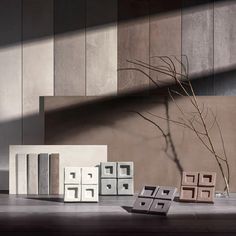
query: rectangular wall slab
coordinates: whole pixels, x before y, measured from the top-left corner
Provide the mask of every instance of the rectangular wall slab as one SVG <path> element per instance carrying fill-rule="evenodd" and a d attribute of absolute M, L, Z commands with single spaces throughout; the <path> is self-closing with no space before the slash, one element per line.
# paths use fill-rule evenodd
<path fill-rule="evenodd" d="M 55 96 L 62 96 L 85 95 L 85 83 L 86 85 L 85 76 L 85 69 L 86 65 L 85 61 L 86 57 L 85 35 L 86 13 L 86 0 L 58 0 L 54 2 L 54 27 L 55 32 L 54 43 L 55 76 Z"/>
<path fill-rule="evenodd" d="M 21 55 L 21 0 L 2 0 L 0 3 L 0 71 L 0 145 L 0 190 L 8 190 L 8 154 L 9 150 L 8 146 L 11 144 L 21 144 L 22 129 L 21 120 L 22 115 L 21 96 L 21 62 L 22 64 Z"/>
<path fill-rule="evenodd" d="M 236 19 L 236 1 L 216 1 L 214 7 L 214 60 L 215 92 L 216 95 L 236 95 L 236 80 L 235 82 L 236 72 L 235 68 L 236 64 L 236 27 L 235 23 Z"/>
<path fill-rule="evenodd" d="M 49 157 L 48 153 L 42 153 L 40 154 L 39 155 L 39 189 L 38 193 L 43 195 L 45 194 L 49 194 Z"/>
<path fill-rule="evenodd" d="M 59 177 L 60 159 L 60 154 L 58 153 L 54 153 L 50 155 L 49 162 L 49 168 L 50 170 L 49 177 L 50 175 L 49 180 L 50 185 L 49 188 L 49 194 L 51 195 L 55 195 L 59 194 Z"/>
<path fill-rule="evenodd" d="M 23 144 L 42 144 L 43 142 L 44 129 L 43 122 L 43 117 L 40 113 L 39 100 L 39 96 L 53 95 L 53 89 L 54 85 L 53 78 L 53 67 L 54 63 L 53 58 L 53 0 L 23 0 L 23 20 L 22 25 L 23 49 L 22 61 L 23 73 L 23 139 Z"/>
<path fill-rule="evenodd" d="M 38 194 L 38 154 L 34 154 L 32 153 L 33 154 L 28 154 L 28 187 L 28 194 Z"/>
<path fill-rule="evenodd" d="M 213 30 L 213 0 L 208 0 L 204 1 L 200 0 L 196 0 L 192 1 L 185 0 L 183 1 L 182 20 L 182 54 L 187 55 L 189 62 L 189 74 L 190 78 L 194 78 L 198 80 L 193 83 L 195 91 L 197 95 L 214 95 L 214 86 L 213 65 L 214 61 L 213 56 L 214 47 Z M 187 60 L 183 59 L 183 63 L 187 65 L 186 61 Z"/>
<path fill-rule="evenodd" d="M 16 157 L 16 183 L 16 193 L 19 194 L 27 194 L 27 155 L 25 154 L 17 154 Z"/>
<path fill-rule="evenodd" d="M 87 0 L 86 3 L 86 95 L 101 95 L 115 93 L 117 92 L 117 0 L 99 0 L 101 1 L 93 0 Z"/>
<path fill-rule="evenodd" d="M 9 177 L 10 175 L 10 194 L 16 194 L 16 181 L 15 162 L 16 154 L 19 153 L 60 153 L 60 160 L 59 183 L 59 193 L 63 195 L 64 189 L 64 168 L 71 166 L 89 166 L 87 167 L 97 166 L 101 162 L 107 162 L 107 146 L 105 145 L 47 145 L 14 145 L 10 147 L 10 154 L 9 158 L 10 172 Z"/>
<path fill-rule="evenodd" d="M 147 63 L 149 62 L 149 5 L 148 1 L 126 0 L 119 0 L 118 3 L 118 69 L 123 69 L 118 71 L 118 92 L 128 91 L 134 89 L 148 89 L 149 85 L 149 79 L 144 74 L 139 71 L 134 70 L 135 66 L 127 62 L 127 60 L 141 60 Z M 145 74 L 149 74 L 149 70 L 144 69 Z"/>

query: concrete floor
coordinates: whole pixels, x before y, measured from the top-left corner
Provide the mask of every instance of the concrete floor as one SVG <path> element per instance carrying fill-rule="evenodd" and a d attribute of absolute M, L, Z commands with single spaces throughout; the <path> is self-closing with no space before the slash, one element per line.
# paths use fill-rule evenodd
<path fill-rule="evenodd" d="M 195 235 L 223 235 L 236 235 L 236 193 L 227 199 L 220 198 L 216 199 L 215 204 L 197 204 L 181 203 L 174 200 L 167 217 L 130 213 L 131 207 L 134 201 L 135 197 L 100 197 L 100 202 L 87 204 L 85 203 L 64 203 L 62 198 L 58 197 L 40 197 L 16 196 L 4 194 L 0 194 L 0 235 L 82 235 L 182 235 L 186 236 Z"/>

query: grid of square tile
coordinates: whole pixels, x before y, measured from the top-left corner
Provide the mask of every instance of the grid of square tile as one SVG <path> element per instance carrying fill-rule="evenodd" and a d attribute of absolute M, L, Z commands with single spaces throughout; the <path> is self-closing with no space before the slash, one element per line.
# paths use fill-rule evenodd
<path fill-rule="evenodd" d="M 180 201 L 191 202 L 199 202 L 214 203 L 215 188 L 216 180 L 216 173 L 214 172 L 183 172 L 182 175 L 181 187 L 180 192 Z"/>
<path fill-rule="evenodd" d="M 64 171 L 64 202 L 97 202 L 99 201 L 98 192 L 98 167 L 66 167 Z"/>
<path fill-rule="evenodd" d="M 144 186 L 133 205 L 133 207 L 132 211 L 135 212 L 143 213 L 156 214 L 161 214 L 166 215 L 168 212 L 172 202 L 175 196 L 177 189 L 173 187 L 160 186 Z"/>
<path fill-rule="evenodd" d="M 102 162 L 100 165 L 100 195 L 133 195 L 134 191 L 134 179 L 133 162 Z"/>

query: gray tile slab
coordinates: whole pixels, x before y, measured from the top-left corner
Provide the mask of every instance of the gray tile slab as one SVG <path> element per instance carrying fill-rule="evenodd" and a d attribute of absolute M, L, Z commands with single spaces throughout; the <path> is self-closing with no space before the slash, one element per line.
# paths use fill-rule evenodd
<path fill-rule="evenodd" d="M 100 195 L 117 195 L 117 179 L 101 179 L 100 182 Z"/>
<path fill-rule="evenodd" d="M 173 201 L 161 199 L 154 199 L 154 200 L 150 208 L 150 213 L 155 214 L 162 214 L 166 215 L 168 212 L 172 202 Z"/>
<path fill-rule="evenodd" d="M 40 154 L 39 155 L 39 189 L 38 193 L 43 195 L 45 194 L 49 194 L 49 155 L 46 153 L 42 153 Z"/>
<path fill-rule="evenodd" d="M 155 198 L 161 199 L 172 200 L 173 200 L 177 191 L 177 188 L 174 187 L 160 186 L 155 196 Z"/>
<path fill-rule="evenodd" d="M 159 186 L 144 186 L 139 195 L 139 197 L 150 198 L 154 198 L 156 195 L 159 188 Z"/>
<path fill-rule="evenodd" d="M 27 154 L 17 154 L 16 157 L 16 171 L 17 189 L 17 194 L 27 194 Z"/>
<path fill-rule="evenodd" d="M 117 191 L 118 195 L 133 195 L 134 193 L 134 180 L 132 179 L 118 179 L 117 182 L 118 182 L 117 185 Z"/>
<path fill-rule="evenodd" d="M 134 172 L 134 163 L 132 162 L 117 162 L 117 178 L 133 178 Z"/>
<path fill-rule="evenodd" d="M 116 178 L 117 176 L 117 163 L 115 162 L 104 162 L 100 163 L 100 177 L 103 178 Z"/>
<path fill-rule="evenodd" d="M 30 153 L 32 154 L 28 154 L 28 159 L 27 157 L 28 165 L 28 194 L 38 194 L 38 154 L 34 153 Z"/>
<path fill-rule="evenodd" d="M 148 213 L 151 206 L 153 202 L 153 199 L 151 198 L 142 198 L 138 197 L 138 199 L 137 197 L 133 205 L 132 211 L 135 212 Z"/>

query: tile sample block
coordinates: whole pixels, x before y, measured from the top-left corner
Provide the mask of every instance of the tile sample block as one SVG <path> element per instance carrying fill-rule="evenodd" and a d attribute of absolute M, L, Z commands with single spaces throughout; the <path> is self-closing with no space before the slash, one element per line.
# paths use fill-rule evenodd
<path fill-rule="evenodd" d="M 100 186 L 100 195 L 117 195 L 117 179 L 101 179 Z"/>
<path fill-rule="evenodd" d="M 187 186 L 197 186 L 198 184 L 198 177 L 199 173 L 197 172 L 183 172 L 182 175 L 182 185 Z"/>
<path fill-rule="evenodd" d="M 171 205 L 171 202 L 173 201 L 161 199 L 154 199 L 154 200 L 150 208 L 150 213 L 155 214 L 162 214 L 166 215 L 168 212 Z"/>
<path fill-rule="evenodd" d="M 201 202 L 214 203 L 214 198 L 215 188 L 213 187 L 199 187 L 198 190 L 197 198 L 197 202 Z"/>
<path fill-rule="evenodd" d="M 39 155 L 39 190 L 39 194 L 46 195 L 44 194 L 49 194 L 49 155 L 46 153 L 42 153 L 40 154 Z"/>
<path fill-rule="evenodd" d="M 28 185 L 28 189 L 27 193 L 30 194 L 34 195 L 38 194 L 38 154 L 32 153 L 33 154 L 28 154 L 28 159 L 27 157 L 28 165 L 28 182 L 27 187 Z"/>
<path fill-rule="evenodd" d="M 81 187 L 80 185 L 70 184 L 65 184 L 64 195 L 64 202 L 76 202 L 81 201 Z"/>
<path fill-rule="evenodd" d="M 117 187 L 117 191 L 118 195 L 133 195 L 134 193 L 134 186 L 133 179 L 118 179 L 117 182 L 118 180 Z"/>
<path fill-rule="evenodd" d="M 144 186 L 142 190 L 139 195 L 139 197 L 148 198 L 154 198 L 156 195 L 159 188 L 158 186 Z"/>
<path fill-rule="evenodd" d="M 208 186 L 212 187 L 215 186 L 216 182 L 216 173 L 214 172 L 200 172 L 199 175 L 199 180 L 198 185 L 201 186 Z"/>
<path fill-rule="evenodd" d="M 82 185 L 82 194 L 81 201 L 84 202 L 97 202 L 99 201 L 98 196 L 98 185 Z"/>
<path fill-rule="evenodd" d="M 170 200 L 172 201 L 174 198 L 177 191 L 177 188 L 173 187 L 166 187 L 163 186 L 159 187 L 159 188 L 155 196 L 155 198 L 161 199 Z"/>
<path fill-rule="evenodd" d="M 88 167 L 93 166 L 93 167 L 98 165 L 102 162 L 107 162 L 107 145 L 10 145 L 9 156 L 9 188 L 10 194 L 16 194 L 16 154 L 19 153 L 60 153 L 60 159 L 59 182 L 59 193 L 64 195 L 64 172 L 65 167 L 76 166 L 81 167 L 79 166 L 84 166 Z"/>
<path fill-rule="evenodd" d="M 195 186 L 181 186 L 180 195 L 180 200 L 183 201 L 189 202 L 193 202 L 197 200 L 197 187 Z"/>
<path fill-rule="evenodd" d="M 139 197 L 137 198 L 136 198 L 135 202 L 134 202 L 132 211 L 134 212 L 147 213 L 148 213 L 151 206 L 153 202 L 153 199 L 151 198 L 143 198 Z"/>
<path fill-rule="evenodd" d="M 103 178 L 116 178 L 117 176 L 117 163 L 115 162 L 101 162 L 100 165 L 100 177 Z"/>
<path fill-rule="evenodd" d="M 66 167 L 64 173 L 64 183 L 67 184 L 81 184 L 81 168 L 79 167 Z"/>
<path fill-rule="evenodd" d="M 16 167 L 17 189 L 17 194 L 27 194 L 27 155 L 25 154 L 17 154 L 16 159 Z"/>
<path fill-rule="evenodd" d="M 89 184 L 93 185 L 91 184 L 98 184 L 98 167 L 83 167 L 82 169 L 81 167 L 81 172 L 82 182 L 83 186 L 85 184 L 89 185 Z"/>
<path fill-rule="evenodd" d="M 50 174 L 49 183 L 50 181 L 49 188 L 49 194 L 52 195 L 58 195 L 59 193 L 59 168 L 60 162 L 59 158 L 59 153 L 54 153 L 50 155 L 49 164 Z"/>
<path fill-rule="evenodd" d="M 117 178 L 133 178 L 133 162 L 118 162 L 117 165 Z"/>

